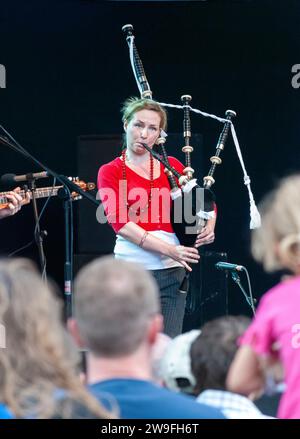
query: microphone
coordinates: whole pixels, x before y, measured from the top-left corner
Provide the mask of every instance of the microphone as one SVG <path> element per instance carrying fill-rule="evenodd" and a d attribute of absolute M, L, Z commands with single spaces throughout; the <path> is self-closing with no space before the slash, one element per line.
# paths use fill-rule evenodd
<path fill-rule="evenodd" d="M 234 264 L 220 261 L 215 264 L 215 267 L 219 270 L 239 271 L 241 271 L 245 269 L 245 267 L 241 265 Z"/>
<path fill-rule="evenodd" d="M 24 174 L 22 175 L 17 175 L 10 173 L 9 173 L 2 175 L 1 179 L 1 183 L 4 184 L 10 185 L 21 182 L 43 178 L 47 178 L 48 177 L 48 173 L 46 171 L 42 171 L 42 172 Z"/>

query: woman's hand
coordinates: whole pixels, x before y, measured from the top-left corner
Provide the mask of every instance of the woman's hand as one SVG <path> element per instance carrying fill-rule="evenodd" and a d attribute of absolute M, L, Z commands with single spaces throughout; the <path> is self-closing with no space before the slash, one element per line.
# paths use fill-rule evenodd
<path fill-rule="evenodd" d="M 197 248 L 203 245 L 205 245 L 210 244 L 214 242 L 215 236 L 214 232 L 215 224 L 210 224 L 208 221 L 206 225 L 206 226 L 202 228 L 201 232 L 198 234 L 196 239 L 195 246 Z"/>
<path fill-rule="evenodd" d="M 9 192 L 5 195 L 8 201 L 9 202 L 7 207 L 2 209 L 0 209 L 0 219 L 10 216 L 14 215 L 15 214 L 21 209 L 22 205 L 27 204 L 30 202 L 30 197 L 29 193 L 27 193 L 25 198 L 22 198 L 19 194 L 19 193 L 21 189 L 17 188 L 13 191 Z"/>
<path fill-rule="evenodd" d="M 30 193 L 31 192 L 27 191 L 25 193 L 25 198 L 22 198 L 21 205 L 22 206 L 30 203 L 31 199 L 30 197 Z M 21 190 L 20 186 L 19 188 L 18 186 L 14 191 L 15 193 L 19 193 Z"/>
<path fill-rule="evenodd" d="M 199 254 L 197 249 L 193 247 L 186 247 L 182 245 L 178 245 L 176 246 L 171 246 L 171 250 L 169 256 L 173 259 L 181 263 L 188 271 L 192 271 L 192 269 L 188 263 L 198 263 L 200 258 Z"/>

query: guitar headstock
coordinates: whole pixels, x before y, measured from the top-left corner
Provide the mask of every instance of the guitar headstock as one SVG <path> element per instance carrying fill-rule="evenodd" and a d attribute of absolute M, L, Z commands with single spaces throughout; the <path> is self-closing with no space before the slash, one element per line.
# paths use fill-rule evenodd
<path fill-rule="evenodd" d="M 95 183 L 90 182 L 86 182 L 82 180 L 79 179 L 79 177 L 69 177 L 69 178 L 73 183 L 77 185 L 85 192 L 89 191 L 94 190 L 96 186 Z M 71 197 L 72 195 L 72 200 L 74 201 L 81 199 L 82 197 L 81 195 L 75 192 L 72 192 Z"/>

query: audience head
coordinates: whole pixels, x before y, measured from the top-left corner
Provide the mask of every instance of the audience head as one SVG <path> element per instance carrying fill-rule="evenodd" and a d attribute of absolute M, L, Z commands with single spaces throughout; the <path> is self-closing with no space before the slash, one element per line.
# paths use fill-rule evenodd
<path fill-rule="evenodd" d="M 190 348 L 192 343 L 195 339 L 200 334 L 200 330 L 191 330 L 172 339 L 167 348 L 161 360 L 159 370 L 159 374 L 164 385 L 171 390 L 190 394 L 193 393 L 193 389 L 195 384 L 195 379 L 191 371 Z"/>
<path fill-rule="evenodd" d="M 201 333 L 192 344 L 190 349 L 191 361 L 191 369 L 196 381 L 195 386 L 194 393 L 198 394 L 207 389 L 226 390 L 226 379 L 229 368 L 232 361 L 238 348 L 238 339 L 245 331 L 250 323 L 250 319 L 243 316 L 224 316 L 208 322 L 201 328 Z"/>
<path fill-rule="evenodd" d="M 158 288 L 152 276 L 138 264 L 116 259 L 110 256 L 97 259 L 86 266 L 79 273 L 75 282 L 75 319 L 82 342 L 96 357 L 115 357 L 131 355 L 144 343 L 151 345 L 155 342 L 156 337 L 161 328 L 161 318 L 159 306 Z"/>
<path fill-rule="evenodd" d="M 271 192 L 264 198 L 259 207 L 262 218 L 262 227 L 253 231 L 252 239 L 252 254 L 257 261 L 262 263 L 266 271 L 272 271 L 280 269 L 288 269 L 296 274 L 300 274 L 300 175 L 292 175 L 281 180 L 277 188 Z"/>
<path fill-rule="evenodd" d="M 94 399 L 90 397 L 78 380 L 76 368 L 79 360 L 76 348 L 63 325 L 61 304 L 53 288 L 45 285 L 33 263 L 25 259 L 0 260 L 0 322 L 5 331 L 5 347 L 0 348 L 0 401 L 4 403 L 11 409 L 15 416 L 22 417 L 52 417 L 55 413 L 57 400 L 54 396 L 58 390 L 66 391 L 70 399 L 74 398 L 79 402 L 84 402 L 99 415 L 105 416 L 105 411 L 101 409 Z"/>

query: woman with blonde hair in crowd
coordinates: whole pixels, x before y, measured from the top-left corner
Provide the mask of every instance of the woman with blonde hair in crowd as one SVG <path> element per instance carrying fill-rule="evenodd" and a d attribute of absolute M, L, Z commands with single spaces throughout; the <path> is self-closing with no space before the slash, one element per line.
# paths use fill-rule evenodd
<path fill-rule="evenodd" d="M 52 288 L 45 285 L 34 265 L 31 261 L 24 259 L 0 260 L 0 320 L 2 337 L 2 342 L 0 350 L 0 400 L 3 417 L 9 417 L 7 410 L 11 412 L 11 417 L 26 418 L 54 418 L 83 417 L 107 418 L 111 416 L 85 389 L 78 376 L 78 369 L 79 359 L 78 352 L 62 322 L 61 305 Z"/>
<path fill-rule="evenodd" d="M 230 390 L 247 395 L 260 390 L 264 386 L 266 371 L 275 364 L 281 364 L 284 374 L 285 390 L 279 405 L 278 418 L 300 418 L 300 336 L 300 235 L 300 175 L 293 175 L 282 180 L 277 188 L 267 196 L 261 206 L 262 220 L 262 227 L 253 233 L 252 252 L 256 260 L 262 263 L 266 271 L 274 271 L 280 269 L 287 269 L 292 274 L 270 290 L 262 297 L 254 320 L 242 338 L 241 345 L 230 370 L 227 383 Z"/>

